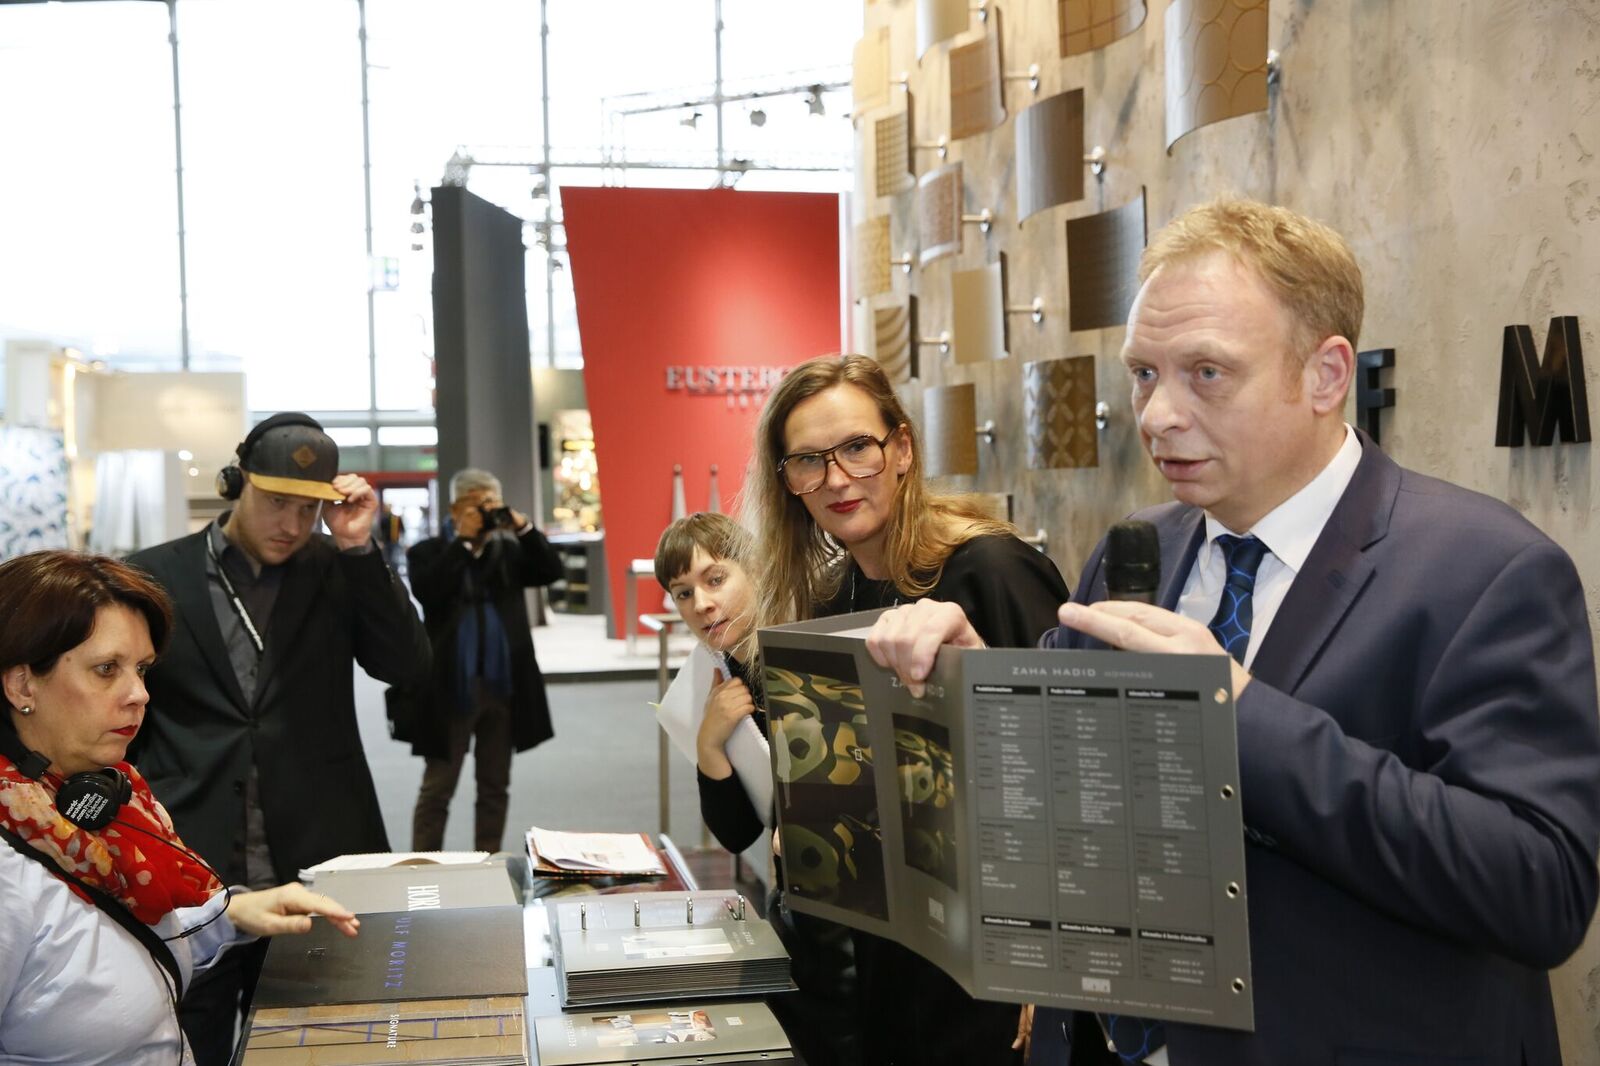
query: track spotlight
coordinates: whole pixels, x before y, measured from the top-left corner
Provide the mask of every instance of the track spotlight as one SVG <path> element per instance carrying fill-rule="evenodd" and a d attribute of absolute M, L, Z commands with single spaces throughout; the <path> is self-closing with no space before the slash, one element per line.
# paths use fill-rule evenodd
<path fill-rule="evenodd" d="M 814 116 L 821 116 L 826 113 L 822 95 L 822 89 L 820 85 L 813 85 L 809 90 L 806 97 L 806 103 L 810 114 Z"/>
<path fill-rule="evenodd" d="M 751 125 L 755 127 L 760 127 L 764 126 L 767 120 L 767 116 L 764 110 L 758 108 L 753 110 L 749 114 L 749 120 Z"/>
<path fill-rule="evenodd" d="M 698 122 L 701 117 L 701 112 L 697 111 L 692 111 L 687 117 L 680 119 L 680 125 L 693 129 L 697 127 Z"/>

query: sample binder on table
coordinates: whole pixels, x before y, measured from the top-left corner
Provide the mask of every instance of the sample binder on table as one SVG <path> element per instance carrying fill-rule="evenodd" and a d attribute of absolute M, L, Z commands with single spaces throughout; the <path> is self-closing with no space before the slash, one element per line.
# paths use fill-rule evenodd
<path fill-rule="evenodd" d="M 1088 1009 L 1252 1030 L 1243 832 L 1234 710 L 1228 658 L 1105 651 L 941 649 L 923 698 L 916 698 L 866 653 L 864 637 L 879 612 L 865 612 L 760 630 L 788 906 L 897 941 L 937 965 L 976 998 Z"/>
<path fill-rule="evenodd" d="M 552 948 L 563 1007 L 759 995 L 792 989 L 788 955 L 771 926 L 757 916 L 740 895 L 710 891 L 603 895 L 549 903 Z"/>
<path fill-rule="evenodd" d="M 411 1066 L 517 1066 L 527 1065 L 523 998 L 506 996 L 256 1009 L 253 1013 L 241 1066 L 361 1066 L 402 1063 Z"/>
<path fill-rule="evenodd" d="M 538 1018 L 534 1023 L 539 1066 L 589 1066 L 614 1063 L 643 1064 L 654 1066 L 778 1066 L 795 1063 L 790 1043 L 771 1011 L 760 1001 L 686 1003 L 682 1004 L 580 1011 Z"/>

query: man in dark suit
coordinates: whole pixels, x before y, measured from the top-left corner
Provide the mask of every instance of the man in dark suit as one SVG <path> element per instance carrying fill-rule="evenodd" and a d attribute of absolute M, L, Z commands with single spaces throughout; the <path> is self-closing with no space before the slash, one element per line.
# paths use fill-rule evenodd
<path fill-rule="evenodd" d="M 1568 554 L 1501 502 L 1401 468 L 1342 420 L 1363 306 L 1360 269 L 1336 233 L 1289 211 L 1248 202 L 1220 202 L 1193 209 L 1160 233 L 1146 252 L 1124 349 L 1142 441 L 1178 500 L 1137 514 L 1157 525 L 1165 564 L 1157 605 L 1107 601 L 1102 542 L 1042 646 L 1231 655 L 1246 836 L 1256 1032 L 1122 1020 L 1110 1033 L 1121 1061 L 1213 1066 L 1432 1063 L 1555 1066 L 1561 1061 L 1547 973 L 1580 945 L 1596 903 L 1600 807 L 1600 749 L 1593 651 L 1582 586 Z M 939 643 L 974 644 L 970 629 L 950 606 L 918 604 L 883 622 L 871 642 L 879 659 L 915 683 L 925 678 Z M 1097 1025 L 1055 1014 L 1034 1028 L 1037 1058 L 1066 1061 L 1081 1063 L 1108 1061 Z"/>
<path fill-rule="evenodd" d="M 414 720 L 395 732 L 427 760 L 413 816 L 413 850 L 441 850 L 449 807 L 469 746 L 475 747 L 474 847 L 491 852 L 501 850 L 507 814 L 512 756 L 554 736 L 547 696 L 535 654 L 524 589 L 556 582 L 565 574 L 560 555 L 531 520 L 505 504 L 499 479 L 486 471 L 466 467 L 450 479 L 451 517 L 445 536 L 425 538 L 407 552 L 409 574 L 434 651 L 433 679 L 425 691 L 398 697 L 415 708 Z"/>
<path fill-rule="evenodd" d="M 218 475 L 218 492 L 236 506 L 203 531 L 138 553 L 129 559 L 156 578 L 173 597 L 177 620 L 168 649 L 147 676 L 151 712 L 130 756 L 160 794 L 182 837 L 230 883 L 258 887 L 295 880 L 300 869 L 341 853 L 388 851 L 388 841 L 355 719 L 353 673 L 357 663 L 378 679 L 403 685 L 427 676 L 430 647 L 409 598 L 372 543 L 371 526 L 379 507 L 376 495 L 362 477 L 338 473 L 338 446 L 306 414 L 276 414 L 255 427 L 239 447 L 237 461 Z M 261 957 L 260 950 L 233 952 L 187 991 L 181 1019 L 200 1066 L 230 1061 L 241 998 L 247 1004 Z M 320 518 L 332 536 L 315 534 Z"/>

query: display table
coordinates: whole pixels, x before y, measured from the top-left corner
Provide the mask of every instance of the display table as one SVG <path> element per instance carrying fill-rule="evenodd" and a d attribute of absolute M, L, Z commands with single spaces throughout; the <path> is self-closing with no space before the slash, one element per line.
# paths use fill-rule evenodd
<path fill-rule="evenodd" d="M 526 966 L 525 1052 L 530 1063 L 539 1063 L 537 1045 L 533 1037 L 535 1020 L 562 1014 L 552 956 L 549 903 L 602 895 L 638 896 L 698 891 L 698 882 L 671 838 L 661 834 L 655 841 L 668 875 L 657 878 L 601 877 L 545 877 L 534 874 L 524 852 L 503 853 L 486 864 L 408 864 L 355 870 L 356 879 L 377 874 L 383 882 L 402 870 L 419 875 L 400 878 L 397 898 L 411 903 L 390 905 L 388 891 L 373 893 L 368 887 L 365 906 L 352 900 L 352 907 L 365 918 L 366 925 L 357 941 L 338 940 L 331 948 L 336 952 L 364 940 L 382 956 L 375 969 L 369 962 L 372 952 L 341 956 L 332 964 L 298 962 L 299 957 L 330 958 L 321 946 L 302 951 L 297 937 L 285 937 L 273 947 L 282 964 L 275 974 L 264 973 L 260 993 L 232 1061 L 242 1064 L 259 1010 L 276 1008 L 277 1016 L 262 1025 L 269 1039 L 285 1040 L 284 1031 L 312 1032 L 318 1036 L 353 1028 L 343 1019 L 332 1022 L 281 1019 L 284 1009 L 303 1010 L 312 1004 L 362 1004 L 389 999 L 383 995 L 350 999 L 327 994 L 334 988 L 364 979 L 371 988 L 375 971 L 387 989 L 390 980 L 411 982 L 453 972 L 455 985 L 483 980 L 485 987 L 418 996 L 393 996 L 397 1001 L 510 995 L 487 987 L 490 981 L 503 990 L 511 982 L 520 985 L 519 964 Z M 423 912 L 449 921 L 448 916 L 461 916 L 462 922 L 449 927 L 450 945 L 461 945 L 458 959 L 448 947 L 442 957 L 437 933 L 430 943 L 423 934 Z M 339 1035 L 329 1043 L 353 1043 L 335 1059 L 350 1062 L 401 1061 L 365 1055 L 362 1046 L 373 1043 L 368 1033 L 353 1041 Z M 260 1048 L 260 1061 L 321 1061 L 298 1057 L 293 1043 L 278 1043 L 275 1050 Z M 502 949 L 520 928 L 523 938 L 523 956 Z M 346 890 L 364 889 L 343 872 L 324 874 L 330 881 L 344 875 Z M 476 901 L 494 894 L 494 881 L 500 883 L 501 903 Z M 429 958 L 451 957 L 446 967 L 421 965 Z M 487 941 L 482 938 L 486 930 L 507 925 Z M 486 887 L 474 870 L 494 875 Z M 384 934 L 390 924 L 399 930 L 403 923 L 406 933 Z M 465 889 L 458 896 L 448 887 L 452 882 Z M 404 970 L 408 950 L 413 957 L 410 970 Z M 432 892 L 423 895 L 418 879 Z M 452 871 L 470 879 L 455 881 Z"/>

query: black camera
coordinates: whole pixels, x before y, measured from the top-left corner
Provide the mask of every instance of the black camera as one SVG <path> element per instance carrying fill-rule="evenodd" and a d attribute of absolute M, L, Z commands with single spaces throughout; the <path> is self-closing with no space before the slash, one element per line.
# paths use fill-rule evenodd
<path fill-rule="evenodd" d="M 479 507 L 484 531 L 514 528 L 515 523 L 510 506 L 502 506 L 494 508 Z"/>

